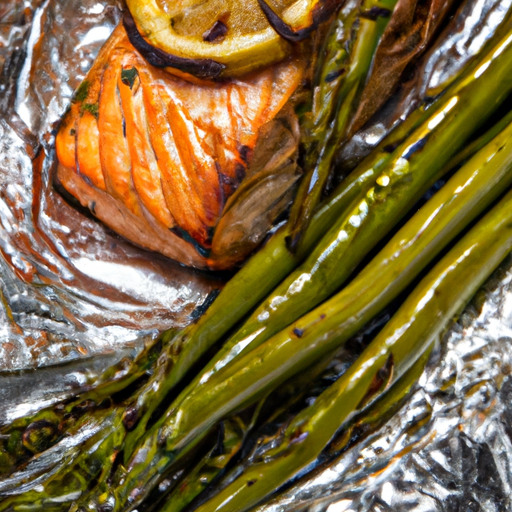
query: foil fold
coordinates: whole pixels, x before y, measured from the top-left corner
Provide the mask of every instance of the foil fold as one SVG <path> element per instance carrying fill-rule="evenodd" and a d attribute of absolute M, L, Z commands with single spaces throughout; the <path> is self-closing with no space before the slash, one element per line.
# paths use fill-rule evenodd
<path fill-rule="evenodd" d="M 118 1 L 8 0 L 0 5 L 0 64 L 2 68 L 0 83 L 0 203 L 0 372 L 7 373 L 8 382 L 25 381 L 24 395 L 15 395 L 19 385 L 0 386 L 0 424 L 13 418 L 21 400 L 32 404 L 34 410 L 49 402 L 52 396 L 61 397 L 77 391 L 76 381 L 89 382 L 109 365 L 123 357 L 132 357 L 163 330 L 183 326 L 190 321 L 189 316 L 214 288 L 222 288 L 223 282 L 218 277 L 183 267 L 164 258 L 133 246 L 68 202 L 52 185 L 55 166 L 54 134 L 59 121 L 99 50 L 119 20 L 121 5 Z M 52 366 L 54 379 L 27 379 L 23 372 Z M 79 362 L 92 359 L 89 370 Z M 68 378 L 77 371 L 82 372 L 80 378 Z"/>

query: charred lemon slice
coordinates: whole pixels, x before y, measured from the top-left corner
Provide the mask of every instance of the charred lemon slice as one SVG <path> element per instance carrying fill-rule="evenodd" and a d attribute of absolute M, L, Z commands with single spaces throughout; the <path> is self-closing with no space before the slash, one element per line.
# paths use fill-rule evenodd
<path fill-rule="evenodd" d="M 238 76 L 279 61 L 286 57 L 291 51 L 291 43 L 308 35 L 314 27 L 340 4 L 339 0 L 127 0 L 129 11 L 125 16 L 125 25 L 132 44 L 154 65 L 182 71 L 204 78 Z"/>

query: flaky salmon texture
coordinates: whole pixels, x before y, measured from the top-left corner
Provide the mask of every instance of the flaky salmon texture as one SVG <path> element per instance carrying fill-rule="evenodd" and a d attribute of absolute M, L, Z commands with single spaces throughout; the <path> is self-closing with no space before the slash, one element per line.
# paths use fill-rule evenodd
<path fill-rule="evenodd" d="M 297 118 L 290 104 L 290 99 L 303 79 L 304 67 L 300 59 L 292 58 L 247 76 L 218 83 L 188 80 L 151 66 L 132 46 L 123 26 L 119 25 L 100 53 L 61 123 L 56 141 L 58 162 L 57 182 L 106 225 L 135 244 L 160 253 L 189 266 L 211 269 L 228 269 L 241 262 L 262 240 L 276 218 L 289 205 L 299 173 L 296 162 L 299 134 Z"/>

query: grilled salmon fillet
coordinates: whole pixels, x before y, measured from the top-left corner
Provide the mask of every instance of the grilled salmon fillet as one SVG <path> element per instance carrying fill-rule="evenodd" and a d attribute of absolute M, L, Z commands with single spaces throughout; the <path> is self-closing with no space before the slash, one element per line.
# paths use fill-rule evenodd
<path fill-rule="evenodd" d="M 123 26 L 119 25 L 101 51 L 61 123 L 56 140 L 58 162 L 57 181 L 106 225 L 135 244 L 160 253 L 189 266 L 211 269 L 228 269 L 240 262 L 260 243 L 274 220 L 288 204 L 299 173 L 296 161 L 299 138 L 297 117 L 290 106 L 290 99 L 303 80 L 304 66 L 300 59 L 292 58 L 240 79 L 232 79 L 217 83 L 181 78 L 151 66 L 132 46 Z"/>

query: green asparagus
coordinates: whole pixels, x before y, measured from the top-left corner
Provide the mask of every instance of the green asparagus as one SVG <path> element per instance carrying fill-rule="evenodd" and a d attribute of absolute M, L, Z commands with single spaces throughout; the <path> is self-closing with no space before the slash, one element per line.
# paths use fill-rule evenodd
<path fill-rule="evenodd" d="M 410 150 L 412 142 L 408 138 L 396 149 L 393 157 L 376 181 L 375 193 L 369 194 L 362 190 L 347 212 L 341 215 L 302 265 L 292 273 L 265 299 L 244 324 L 223 346 L 218 353 L 195 380 L 196 385 L 207 386 L 211 376 L 235 358 L 255 348 L 327 298 L 341 286 L 368 253 L 410 209 L 416 201 L 443 172 L 452 169 L 453 163 L 447 164 L 468 135 L 463 133 L 471 111 L 465 101 L 470 101 L 472 107 L 477 108 L 477 101 L 471 87 L 457 90 L 458 94 L 444 97 L 443 102 L 434 113 L 443 118 L 437 122 L 435 115 L 416 130 L 426 139 L 422 141 L 416 132 L 414 139 L 422 148 L 407 159 L 403 156 Z M 507 115 L 504 120 L 475 143 L 481 146 L 502 130 L 511 116 Z M 455 102 L 459 103 L 446 113 L 442 109 Z M 471 144 L 463 153 L 470 151 L 474 152 L 476 148 Z M 480 109 L 487 110 L 487 101 L 482 101 Z"/>
<path fill-rule="evenodd" d="M 381 175 L 384 180 L 390 179 L 389 166 L 396 165 L 393 172 L 400 182 L 401 164 L 406 163 L 410 170 L 420 170 L 425 163 L 427 170 L 413 185 L 409 192 L 418 198 L 423 190 L 435 180 L 437 170 L 455 154 L 457 149 L 498 106 L 512 85 L 508 71 L 510 64 L 506 55 L 511 51 L 506 36 L 490 43 L 486 52 L 472 63 L 430 107 L 422 106 L 414 112 L 387 137 L 380 144 L 337 189 L 329 201 L 315 215 L 297 254 L 293 255 L 287 251 L 284 241 L 289 231 L 286 227 L 275 235 L 264 248 L 248 261 L 235 277 L 231 279 L 212 305 L 197 323 L 180 332 L 160 358 L 153 377 L 139 394 L 136 401 L 127 411 L 128 416 L 138 423 L 134 431 L 129 434 L 126 453 L 128 459 L 134 446 L 145 431 L 147 422 L 158 405 L 206 351 L 303 260 L 328 229 L 332 232 L 316 250 L 316 254 L 328 253 L 334 236 L 336 240 L 340 224 L 350 219 L 353 208 L 349 209 L 354 201 L 366 201 L 366 193 L 372 189 Z M 360 229 L 350 229 L 355 240 L 357 232 L 361 240 L 357 242 L 367 251 L 379 241 L 375 230 L 367 230 L 365 222 Z M 342 276 L 338 283 L 342 282 L 350 271 L 350 265 L 357 264 L 365 254 L 353 254 L 341 270 Z M 395 213 L 398 217 L 406 212 L 406 207 L 398 203 Z M 409 177 L 416 175 L 412 172 L 402 178 L 404 195 Z M 336 251 L 337 257 L 351 244 L 341 240 L 343 251 Z M 288 323 L 294 320 L 285 315 L 276 321 Z M 381 222 L 392 225 L 391 219 L 382 218 Z M 457 125 L 444 129 L 452 119 Z M 337 261 L 334 256 L 328 260 L 331 266 Z M 433 153 L 425 151 L 424 144 L 433 149 Z M 308 305 L 305 311 L 314 306 L 316 302 Z M 501 44 L 502 50 L 494 56 Z"/>
<path fill-rule="evenodd" d="M 402 376 L 425 352 L 429 350 L 454 316 L 461 311 L 477 290 L 512 249 L 512 191 L 496 206 L 449 252 L 421 282 L 410 295 L 396 314 L 366 350 L 341 378 L 318 398 L 313 405 L 299 414 L 286 429 L 282 443 L 279 447 L 266 454 L 264 462 L 252 465 L 237 479 L 204 505 L 198 508 L 196 512 L 243 512 L 255 505 L 290 479 L 313 463 L 338 430 L 361 406 L 369 392 L 374 400 L 383 390 L 381 386 L 375 390 L 375 382 L 380 383 L 379 371 L 392 361 L 394 379 Z"/>
<path fill-rule="evenodd" d="M 128 498 L 135 504 L 141 501 L 161 473 L 169 468 L 200 440 L 217 421 L 234 411 L 263 397 L 293 375 L 303 370 L 341 345 L 389 302 L 398 296 L 443 248 L 512 182 L 512 126 L 509 126 L 456 174 L 393 238 L 362 272 L 341 292 L 293 324 L 250 352 L 235 359 L 210 377 L 207 386 L 189 386 L 170 407 L 167 412 L 146 435 L 118 481 L 119 485 L 115 492 L 117 510 L 122 510 Z M 377 189 L 370 191 L 370 196 L 383 192 Z"/>
<path fill-rule="evenodd" d="M 340 430 L 322 452 L 331 457 L 341 453 L 350 446 L 353 433 L 360 438 L 360 432 L 374 431 L 395 413 L 403 403 L 404 398 L 411 392 L 423 372 L 431 354 L 432 344 L 401 377 L 393 381 L 387 389 L 358 414 L 352 416 L 344 423 L 337 418 L 331 418 L 334 426 L 341 425 Z M 266 445 L 274 447 L 257 454 L 244 465 L 243 469 L 238 468 L 225 478 L 229 483 L 225 485 L 219 484 L 220 491 L 195 510 L 202 510 L 214 511 L 216 506 L 223 497 L 229 502 L 228 496 L 232 495 L 237 504 L 241 502 L 250 503 L 256 502 L 255 494 L 251 493 L 248 488 L 258 481 L 251 478 L 254 468 L 258 468 L 265 479 L 266 464 L 274 465 L 275 461 L 276 445 L 284 451 L 283 440 L 283 433 L 279 431 L 272 439 L 265 439 Z M 172 508 L 172 497 L 166 506 Z M 285 442 L 289 443 L 289 439 L 284 438 Z M 256 492 L 261 492 L 261 486 Z M 257 501 L 264 501 L 263 497 Z M 277 485 L 273 490 L 278 490 Z M 220 506 L 228 506 L 227 503 Z M 167 512 L 166 508 L 163 512 Z"/>
<path fill-rule="evenodd" d="M 306 141 L 305 167 L 306 173 L 302 180 L 292 208 L 289 221 L 290 225 L 289 246 L 294 252 L 319 202 L 332 167 L 332 163 L 336 150 L 347 135 L 347 131 L 370 72 L 374 54 L 380 39 L 390 19 L 397 0 L 360 0 L 349 2 L 344 6 L 332 24 L 323 45 L 317 65 L 319 69 L 315 74 L 313 102 L 310 116 L 306 118 L 303 128 Z"/>
<path fill-rule="evenodd" d="M 0 474 L 10 474 L 22 463 L 27 460 L 33 455 L 43 452 L 58 442 L 68 433 L 71 428 L 76 428 L 80 423 L 87 424 L 91 413 L 99 407 L 105 408 L 110 405 L 111 399 L 115 394 L 124 390 L 146 374 L 154 364 L 160 352 L 173 336 L 174 331 L 170 331 L 146 346 L 134 360 L 128 360 L 124 359 L 104 372 L 100 377 L 95 386 L 72 399 L 67 403 L 58 403 L 28 416 L 23 417 L 6 426 L 0 428 Z"/>

